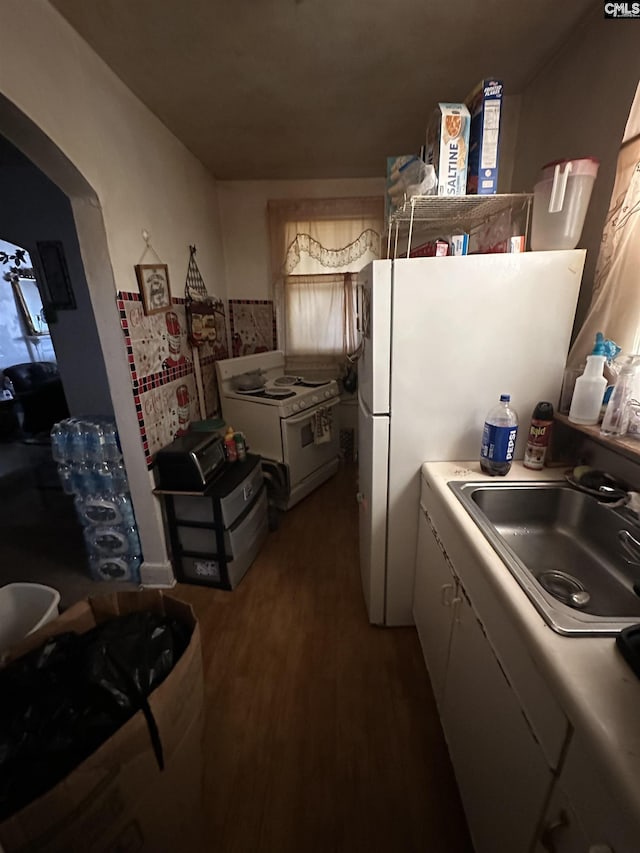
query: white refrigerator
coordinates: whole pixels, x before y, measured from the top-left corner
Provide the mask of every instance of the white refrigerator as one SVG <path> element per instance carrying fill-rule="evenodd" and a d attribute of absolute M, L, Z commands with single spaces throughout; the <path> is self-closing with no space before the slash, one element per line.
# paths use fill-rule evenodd
<path fill-rule="evenodd" d="M 484 419 L 503 393 L 509 393 L 520 424 L 515 458 L 522 458 L 532 412 L 538 401 L 558 402 L 586 253 L 582 250 L 373 261 L 360 274 L 363 347 L 358 366 L 358 436 L 360 560 L 363 590 L 370 623 L 392 626 L 413 625 L 412 602 L 419 505 L 420 468 L 424 461 L 478 460 Z"/>

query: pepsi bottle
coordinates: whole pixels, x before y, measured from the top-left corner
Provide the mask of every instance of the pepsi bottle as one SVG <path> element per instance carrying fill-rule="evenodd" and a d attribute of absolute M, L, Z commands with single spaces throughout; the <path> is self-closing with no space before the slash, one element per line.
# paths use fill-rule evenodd
<path fill-rule="evenodd" d="M 513 459 L 518 428 L 518 417 L 516 411 L 510 407 L 510 395 L 504 393 L 500 398 L 499 404 L 492 408 L 486 417 L 483 430 L 480 460 L 482 472 L 491 476 L 504 476 L 509 472 Z"/>

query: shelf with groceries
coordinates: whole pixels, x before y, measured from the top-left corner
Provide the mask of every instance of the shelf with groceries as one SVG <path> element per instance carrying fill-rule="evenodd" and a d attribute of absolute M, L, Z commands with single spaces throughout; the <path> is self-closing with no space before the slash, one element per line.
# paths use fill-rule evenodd
<path fill-rule="evenodd" d="M 411 197 L 389 215 L 387 234 L 387 258 L 414 257 L 444 254 L 465 254 L 491 252 L 524 251 L 527 243 L 533 195 L 527 193 L 511 194 L 446 196 L 429 195 Z M 446 242 L 446 252 L 438 247 Z M 456 237 L 463 243 L 457 244 Z"/>
<path fill-rule="evenodd" d="M 500 132 L 503 91 L 502 80 L 485 77 L 460 103 L 442 102 L 435 105 L 427 125 L 424 143 L 419 154 L 387 157 L 387 180 L 385 206 L 387 229 L 387 258 L 517 252 L 526 251 L 533 195 L 524 193 L 501 195 L 497 194 Z"/>

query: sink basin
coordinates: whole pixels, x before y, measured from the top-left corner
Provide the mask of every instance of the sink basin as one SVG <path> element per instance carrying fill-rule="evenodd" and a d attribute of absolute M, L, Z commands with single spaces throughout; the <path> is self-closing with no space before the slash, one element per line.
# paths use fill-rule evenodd
<path fill-rule="evenodd" d="M 600 503 L 596 498 L 557 482 L 514 483 L 452 482 L 449 486 L 466 509 L 544 619 L 558 633 L 572 635 L 616 634 L 625 626 L 640 622 L 640 597 L 634 590 L 634 583 L 640 591 L 640 522 L 627 510 Z"/>

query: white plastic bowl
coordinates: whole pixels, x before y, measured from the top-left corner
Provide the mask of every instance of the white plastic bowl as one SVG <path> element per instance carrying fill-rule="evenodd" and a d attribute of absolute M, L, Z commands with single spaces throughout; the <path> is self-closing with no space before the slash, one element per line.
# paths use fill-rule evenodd
<path fill-rule="evenodd" d="M 59 591 L 44 585 L 32 583 L 13 583 L 0 587 L 0 652 L 4 651 L 58 616 L 60 596 Z"/>

